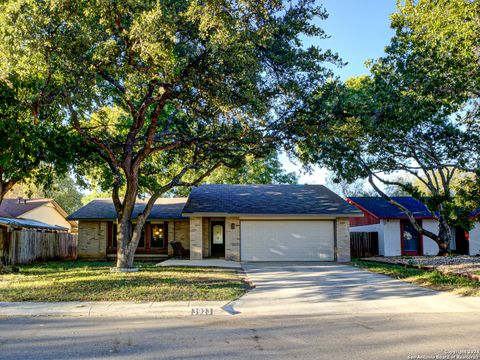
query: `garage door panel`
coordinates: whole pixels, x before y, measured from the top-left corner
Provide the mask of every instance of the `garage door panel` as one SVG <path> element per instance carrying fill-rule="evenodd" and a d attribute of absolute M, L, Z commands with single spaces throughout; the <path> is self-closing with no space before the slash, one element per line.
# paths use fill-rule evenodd
<path fill-rule="evenodd" d="M 333 261 L 333 250 L 334 228 L 333 221 L 241 221 L 241 258 L 245 261 Z"/>

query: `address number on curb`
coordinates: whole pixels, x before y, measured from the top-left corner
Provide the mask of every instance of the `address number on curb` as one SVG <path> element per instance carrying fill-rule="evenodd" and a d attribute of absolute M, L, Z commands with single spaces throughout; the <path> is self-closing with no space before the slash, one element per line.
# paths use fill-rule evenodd
<path fill-rule="evenodd" d="M 213 308 L 192 308 L 191 311 L 191 315 L 198 315 L 202 316 L 207 315 L 213 315 Z"/>

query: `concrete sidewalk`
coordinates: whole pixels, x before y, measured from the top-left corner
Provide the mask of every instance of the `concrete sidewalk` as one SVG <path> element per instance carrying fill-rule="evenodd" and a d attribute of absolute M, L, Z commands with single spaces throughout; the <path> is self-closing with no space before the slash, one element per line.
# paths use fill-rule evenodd
<path fill-rule="evenodd" d="M 190 301 L 150 302 L 139 303 L 131 302 L 50 302 L 46 303 L 32 302 L 0 302 L 0 316 L 76 316 L 128 317 L 145 316 L 151 317 L 186 316 L 196 315 L 201 316 L 206 314 L 201 311 L 208 312 L 212 311 L 214 315 L 229 315 L 222 309 L 229 301 L 200 301 L 188 302 Z"/>

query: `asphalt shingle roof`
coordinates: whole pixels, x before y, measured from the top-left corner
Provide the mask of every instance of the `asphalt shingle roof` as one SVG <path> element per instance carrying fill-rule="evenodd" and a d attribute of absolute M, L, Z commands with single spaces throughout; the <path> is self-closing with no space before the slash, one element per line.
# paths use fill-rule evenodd
<path fill-rule="evenodd" d="M 3 225 L 16 227 L 27 228 L 41 229 L 48 230 L 63 231 L 67 231 L 70 229 L 56 225 L 47 224 L 43 222 L 35 220 L 27 219 L 20 219 L 8 218 L 0 217 L 0 224 Z"/>
<path fill-rule="evenodd" d="M 92 220 L 97 219 L 108 220 L 112 220 L 116 219 L 116 213 L 115 208 L 111 199 L 97 199 L 92 201 L 67 217 L 70 220 Z M 187 200 L 186 198 L 160 198 L 153 207 L 150 215 L 148 219 L 183 219 L 182 212 L 184 206 Z M 140 212 L 142 212 L 147 202 L 138 200 L 133 214 L 133 218 L 136 218 Z"/>
<path fill-rule="evenodd" d="M 374 215 L 379 218 L 385 219 L 406 218 L 406 214 L 396 207 L 381 197 L 349 197 L 349 199 Z M 432 215 L 423 203 L 412 197 L 391 197 L 396 201 L 405 207 L 414 214 L 415 217 L 429 218 L 433 218 Z"/>
<path fill-rule="evenodd" d="M 3 199 L 0 205 L 0 217 L 15 218 L 25 213 L 43 205 L 51 202 L 51 199 L 28 199 L 24 200 L 12 199 Z"/>
<path fill-rule="evenodd" d="M 362 212 L 322 185 L 239 185 L 209 184 L 197 187 L 192 190 L 184 209 L 183 214 L 202 213 L 240 214 L 291 215 L 361 215 Z"/>

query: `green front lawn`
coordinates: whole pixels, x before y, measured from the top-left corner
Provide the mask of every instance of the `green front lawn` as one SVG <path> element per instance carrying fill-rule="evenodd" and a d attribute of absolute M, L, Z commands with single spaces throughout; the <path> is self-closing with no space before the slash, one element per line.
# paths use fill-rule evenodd
<path fill-rule="evenodd" d="M 445 274 L 438 271 L 429 271 L 397 265 L 388 264 L 358 260 L 354 260 L 353 264 L 369 271 L 386 275 L 408 282 L 438 290 L 455 292 L 457 294 L 473 296 L 480 296 L 480 282 L 459 276 Z"/>
<path fill-rule="evenodd" d="M 136 264 L 141 270 L 136 273 L 113 273 L 109 270 L 115 264 L 107 262 L 58 261 L 17 266 L 21 270 L 17 273 L 0 274 L 0 301 L 35 301 L 40 302 L 63 301 L 174 301 L 197 300 L 234 300 L 244 294 L 248 286 L 236 271 L 200 268 L 166 268 L 156 267 L 150 263 L 140 263 Z"/>

